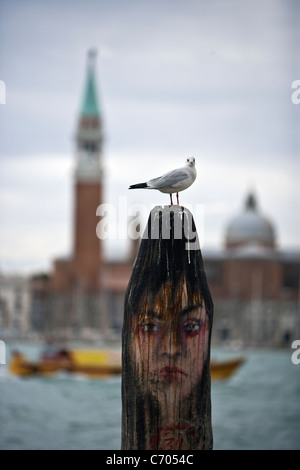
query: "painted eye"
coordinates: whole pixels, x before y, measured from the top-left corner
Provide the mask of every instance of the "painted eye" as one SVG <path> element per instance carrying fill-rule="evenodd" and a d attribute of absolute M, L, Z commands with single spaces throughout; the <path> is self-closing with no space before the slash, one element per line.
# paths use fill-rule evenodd
<path fill-rule="evenodd" d="M 201 327 L 201 320 L 189 320 L 185 322 L 183 326 L 183 329 L 186 334 L 197 334 L 199 331 Z"/>
<path fill-rule="evenodd" d="M 159 325 L 158 325 L 154 323 L 150 322 L 142 325 L 139 327 L 145 332 L 150 333 L 154 333 L 159 331 Z"/>

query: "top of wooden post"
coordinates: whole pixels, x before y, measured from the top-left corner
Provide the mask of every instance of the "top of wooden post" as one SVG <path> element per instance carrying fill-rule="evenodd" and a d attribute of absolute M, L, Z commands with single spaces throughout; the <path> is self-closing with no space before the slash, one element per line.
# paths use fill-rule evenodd
<path fill-rule="evenodd" d="M 183 240 L 186 246 L 184 247 L 188 250 L 199 250 L 200 246 L 193 216 L 191 212 L 186 207 L 171 205 L 166 206 L 155 206 L 150 213 L 147 226 L 143 235 L 142 239 L 161 240 Z"/>

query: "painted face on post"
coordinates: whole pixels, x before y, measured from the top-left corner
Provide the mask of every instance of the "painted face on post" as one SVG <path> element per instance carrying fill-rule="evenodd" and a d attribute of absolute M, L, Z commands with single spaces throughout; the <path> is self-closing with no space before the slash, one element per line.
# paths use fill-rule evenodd
<path fill-rule="evenodd" d="M 213 304 L 207 283 L 200 249 L 190 249 L 189 243 L 191 231 L 196 229 L 191 215 L 187 238 L 184 229 L 187 210 L 182 208 L 174 208 L 169 217 L 164 208 L 156 207 L 151 212 L 147 226 L 126 292 L 122 341 L 122 448 L 127 449 L 177 450 L 212 449 L 211 408 L 209 366 L 210 340 L 213 312 Z M 170 226 L 170 238 L 164 236 L 164 230 Z M 159 237 L 152 237 L 157 227 Z"/>
<path fill-rule="evenodd" d="M 207 357 L 209 329 L 208 320 L 203 300 L 198 298 L 188 302 L 186 287 L 183 282 L 182 292 L 178 292 L 175 302 L 170 300 L 170 290 L 168 284 L 160 291 L 150 308 L 134 318 L 134 329 L 136 336 L 135 349 L 130 352 L 135 363 L 137 375 L 142 386 L 152 393 L 157 395 L 158 399 L 166 396 L 176 402 L 190 393 L 192 389 L 202 378 L 203 367 Z"/>

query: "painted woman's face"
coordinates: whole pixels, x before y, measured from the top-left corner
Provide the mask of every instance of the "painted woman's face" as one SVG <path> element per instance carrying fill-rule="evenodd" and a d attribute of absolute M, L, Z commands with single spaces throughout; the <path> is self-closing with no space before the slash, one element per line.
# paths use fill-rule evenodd
<path fill-rule="evenodd" d="M 169 288 L 164 288 L 158 295 L 150 309 L 143 312 L 138 316 L 134 318 L 134 327 L 136 338 L 134 349 L 130 353 L 135 363 L 137 374 L 142 384 L 153 393 L 157 394 L 158 398 L 162 394 L 178 401 L 178 389 L 182 398 L 189 394 L 191 390 L 201 379 L 205 361 L 207 357 L 209 328 L 208 319 L 203 303 L 198 301 L 188 302 L 185 286 L 179 295 L 175 305 L 169 306 L 168 299 Z"/>

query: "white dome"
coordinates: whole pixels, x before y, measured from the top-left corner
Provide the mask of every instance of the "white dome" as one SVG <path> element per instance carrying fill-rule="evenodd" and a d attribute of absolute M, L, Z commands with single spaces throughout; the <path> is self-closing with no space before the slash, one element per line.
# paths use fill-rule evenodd
<path fill-rule="evenodd" d="M 253 195 L 251 193 L 247 198 L 244 212 L 234 218 L 228 225 L 226 236 L 226 246 L 228 247 L 241 246 L 255 243 L 262 246 L 275 248 L 275 235 L 273 225 L 263 216 L 258 211 L 256 201 Z"/>

